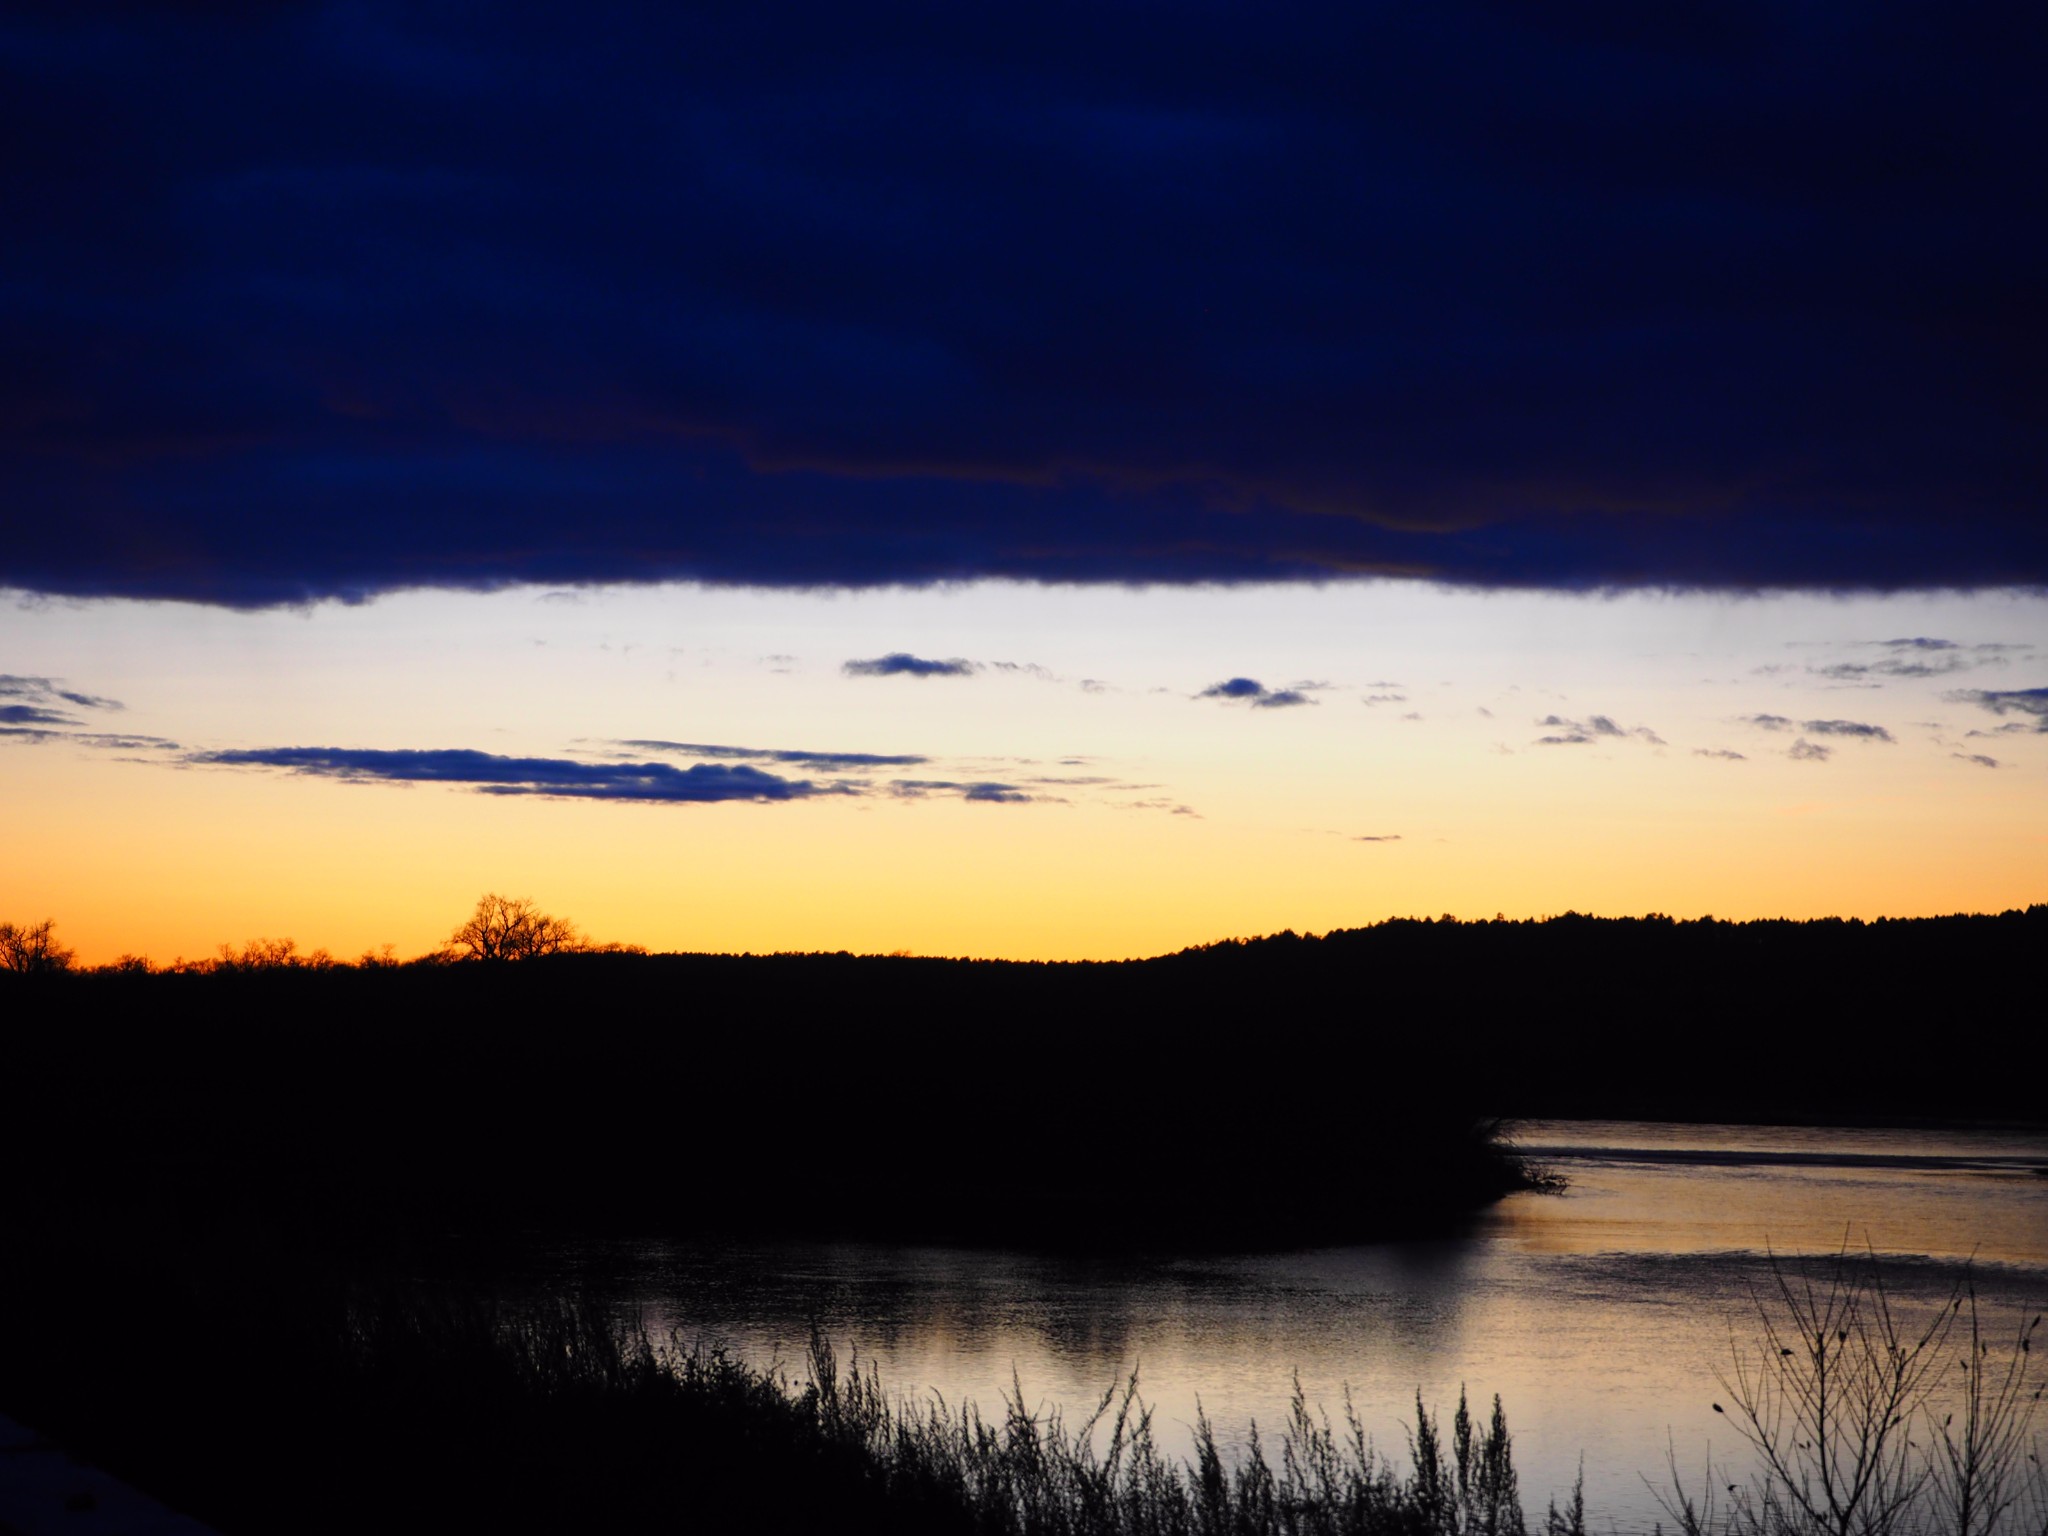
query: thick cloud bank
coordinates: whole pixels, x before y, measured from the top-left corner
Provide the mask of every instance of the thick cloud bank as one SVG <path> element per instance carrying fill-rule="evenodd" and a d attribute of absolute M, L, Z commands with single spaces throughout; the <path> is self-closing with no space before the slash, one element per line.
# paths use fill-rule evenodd
<path fill-rule="evenodd" d="M 690 578 L 791 587 L 991 577 L 1143 583 L 1412 574 L 1483 586 L 1887 589 L 2048 582 L 2039 260 L 2048 238 L 2037 160 L 2048 133 L 2048 10 L 2008 4 L 1435 7 L 776 6 L 272 4 L 15 6 L 0 29 L 7 283 L 0 285 L 0 586 L 257 605 L 407 587 Z"/>

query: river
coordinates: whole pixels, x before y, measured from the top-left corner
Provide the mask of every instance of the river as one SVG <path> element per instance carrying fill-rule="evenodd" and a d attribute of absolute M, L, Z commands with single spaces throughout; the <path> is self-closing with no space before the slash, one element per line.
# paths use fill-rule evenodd
<path fill-rule="evenodd" d="M 551 1255 L 551 1282 L 623 1292 L 654 1326 L 800 1372 L 812 1320 L 900 1391 L 999 1409 L 1005 1393 L 1076 1418 L 1134 1369 L 1167 1448 L 1184 1453 L 1198 1402 L 1232 1446 L 1255 1420 L 1269 1433 L 1282 1424 L 1296 1374 L 1310 1399 L 1340 1415 L 1346 1388 L 1379 1449 L 1404 1456 L 1416 1393 L 1448 1419 L 1463 1385 L 1478 1411 L 1500 1394 L 1532 1524 L 1582 1469 L 1594 1530 L 1644 1531 L 1663 1514 L 1645 1480 L 1669 1488 L 1668 1456 L 1691 1489 L 1703 1487 L 1707 1458 L 1744 1471 L 1747 1453 L 1714 1407 L 1733 1348 L 1756 1338 L 1753 1287 L 1770 1282 L 1772 1267 L 1850 1249 L 1877 1253 L 1894 1304 L 1910 1318 L 1930 1315 L 1967 1271 L 1985 1317 L 2002 1333 L 2048 1302 L 2048 1132 L 2022 1129 L 1819 1129 L 1584 1122 L 1521 1122 L 1516 1141 L 1569 1181 L 1564 1194 L 1516 1194 L 1476 1218 L 1456 1237 L 1273 1254 L 1160 1261 L 1091 1261 L 1021 1253 L 849 1245 L 702 1248 L 664 1243 L 583 1244 Z M 1274 1179 L 1347 1175 L 1274 1165 Z M 1370 1208 L 1371 1170 L 1357 1171 L 1357 1203 Z"/>

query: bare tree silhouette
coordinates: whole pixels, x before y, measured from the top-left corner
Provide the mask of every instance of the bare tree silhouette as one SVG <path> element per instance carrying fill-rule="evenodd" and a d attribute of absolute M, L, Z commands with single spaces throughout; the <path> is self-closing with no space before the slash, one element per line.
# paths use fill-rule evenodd
<path fill-rule="evenodd" d="M 54 920 L 46 919 L 38 924 L 20 925 L 0 922 L 0 968 L 23 974 L 49 973 L 70 969 L 75 953 L 54 940 L 53 934 Z"/>
<path fill-rule="evenodd" d="M 471 958 L 489 961 L 523 959 L 583 948 L 582 936 L 571 922 L 541 912 L 530 900 L 489 893 L 481 897 L 473 914 L 452 933 L 450 942 Z"/>

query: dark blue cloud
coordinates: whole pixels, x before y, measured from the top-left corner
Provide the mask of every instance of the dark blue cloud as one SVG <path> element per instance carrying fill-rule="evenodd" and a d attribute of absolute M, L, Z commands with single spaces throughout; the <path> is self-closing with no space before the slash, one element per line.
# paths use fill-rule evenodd
<path fill-rule="evenodd" d="M 2048 733 L 2048 687 L 2017 690 L 1958 690 L 1945 695 L 1950 701 L 1974 704 L 2001 716 L 2012 714 L 2034 719 L 2034 731 Z M 2020 722 L 2011 722 L 2004 730 Z"/>
<path fill-rule="evenodd" d="M 1201 692 L 1197 697 L 1241 700 L 1265 697 L 1267 692 L 1263 684 L 1251 678 L 1236 677 L 1212 685 Z"/>
<path fill-rule="evenodd" d="M 0 705 L 0 724 L 27 727 L 43 726 L 58 727 L 74 725 L 78 723 L 77 717 L 64 712 L 31 705 Z"/>
<path fill-rule="evenodd" d="M 974 6 L 438 6 L 280 2 L 255 6 L 14 6 L 0 36 L 0 194 L 8 214 L 0 379 L 0 584 L 256 605 L 409 587 L 693 578 L 787 586 L 922 583 L 980 576 L 1112 582 L 1268 580 L 1389 572 L 1491 586 L 1914 587 L 2048 581 L 2039 360 L 2048 349 L 2037 271 L 2048 209 L 2032 192 L 2048 127 L 2048 18 L 2014 3 L 1721 5 L 1702 15 L 1620 4 L 1252 7 Z"/>
<path fill-rule="evenodd" d="M 972 675 L 978 669 L 975 663 L 957 658 L 942 660 L 920 658 L 907 653 L 899 652 L 872 659 L 846 661 L 841 669 L 849 676 L 873 677 L 902 675 L 922 678 L 939 676 L 951 677 Z"/>
<path fill-rule="evenodd" d="M 759 749 L 736 746 L 685 743 L 652 739 L 627 739 L 614 744 L 637 751 L 670 752 L 686 756 L 727 760 L 764 761 L 825 770 L 858 770 L 883 767 L 917 766 L 930 761 L 927 757 L 915 754 L 883 754 L 816 751 L 797 749 Z"/>
<path fill-rule="evenodd" d="M 1245 702 L 1256 708 L 1284 708 L 1311 705 L 1316 702 L 1300 689 L 1270 689 L 1257 680 L 1245 677 L 1235 677 L 1211 685 L 1198 693 L 1195 698 Z"/>
<path fill-rule="evenodd" d="M 669 803 L 704 803 L 728 801 L 787 801 L 830 791 L 808 781 L 787 779 L 750 766 L 700 763 L 685 769 L 664 763 L 592 763 L 562 759 L 504 756 L 468 749 L 390 750 L 313 747 L 282 747 L 189 753 L 185 761 L 206 766 L 266 767 L 354 782 L 418 782 L 466 785 L 491 794 Z"/>

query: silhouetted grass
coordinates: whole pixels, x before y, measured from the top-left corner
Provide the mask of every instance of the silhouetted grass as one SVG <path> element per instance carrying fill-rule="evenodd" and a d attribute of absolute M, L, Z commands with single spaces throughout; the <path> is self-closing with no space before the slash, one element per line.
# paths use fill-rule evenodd
<path fill-rule="evenodd" d="M 1526 1530 L 1504 1415 L 1497 1398 L 1489 1420 L 1475 1423 L 1463 1398 L 1447 1431 L 1418 1399 L 1405 1461 L 1380 1454 L 1347 1399 L 1341 1427 L 1310 1407 L 1297 1382 L 1289 1417 L 1273 1442 L 1253 1431 L 1240 1456 L 1226 1456 L 1207 1417 L 1198 1419 L 1191 1462 L 1161 1451 L 1134 1375 L 1079 1418 L 1029 1411 L 1019 1387 L 991 1420 L 976 1406 L 892 1397 L 873 1364 L 843 1369 L 830 1342 L 814 1334 L 802 1377 L 750 1366 L 719 1350 L 653 1342 L 588 1304 L 562 1304 L 510 1317 L 475 1307 L 384 1302 L 351 1313 L 346 1370 L 398 1438 L 434 1442 L 501 1490 L 517 1490 L 517 1510 L 493 1513 L 493 1523 L 550 1509 L 562 1528 L 590 1528 L 595 1512 L 657 1524 L 664 1517 L 704 1522 L 711 1509 L 740 1529 L 955 1531 L 991 1536 L 1126 1536 L 1399 1533 L 1403 1536 L 1519 1536 Z M 1582 1536 L 1582 1499 L 1567 1510 L 1550 1509 L 1541 1526 L 1553 1536 Z"/>
<path fill-rule="evenodd" d="M 800 1375 L 750 1365 L 716 1349 L 652 1340 L 630 1321 L 585 1298 L 514 1308 L 472 1298 L 384 1288 L 350 1294 L 310 1277 L 294 1292 L 176 1286 L 138 1293 L 133 1270 L 45 1297 L 8 1285 L 0 1331 L 0 1405 L 84 1456 L 226 1532 L 595 1531 L 895 1532 L 910 1536 L 1050 1536 L 1384 1532 L 1415 1536 L 1515 1536 L 1524 1530 L 1504 1416 L 1475 1423 L 1462 1402 L 1447 1429 L 1418 1403 L 1405 1462 L 1380 1454 L 1347 1402 L 1341 1426 L 1312 1410 L 1297 1386 L 1288 1423 L 1230 1456 L 1202 1418 L 1192 1461 L 1162 1452 L 1133 1377 L 1078 1418 L 1029 1411 L 1017 1390 L 988 1418 L 975 1406 L 892 1398 L 873 1365 L 843 1368 L 828 1341 L 815 1336 Z M 1584 1512 L 1575 1507 L 1543 1522 L 1552 1536 L 1581 1536 Z"/>

